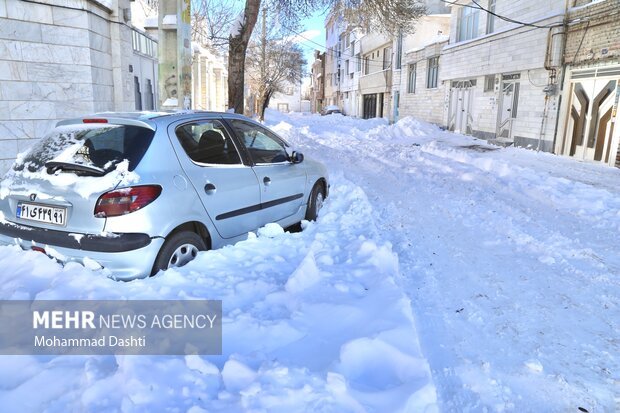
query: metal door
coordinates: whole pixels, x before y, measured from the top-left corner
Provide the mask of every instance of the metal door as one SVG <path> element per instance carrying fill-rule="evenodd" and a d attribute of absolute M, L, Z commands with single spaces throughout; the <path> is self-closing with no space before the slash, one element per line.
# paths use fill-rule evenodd
<path fill-rule="evenodd" d="M 503 81 L 502 84 L 502 93 L 500 98 L 500 102 L 498 114 L 498 122 L 497 137 L 509 140 L 513 139 L 512 133 L 513 121 L 517 116 L 519 92 L 519 82 Z"/>
<path fill-rule="evenodd" d="M 614 148 L 614 130 L 616 114 L 613 109 L 617 104 L 617 98 L 620 93 L 617 79 L 608 79 L 594 78 L 576 81 L 572 83 L 568 131 L 571 137 L 570 155 L 581 159 L 609 163 L 613 156 Z"/>
<path fill-rule="evenodd" d="M 471 116 L 470 112 L 471 108 L 471 90 L 469 81 L 460 81 L 456 82 L 453 82 L 450 92 L 449 130 L 453 131 L 457 133 L 470 134 L 472 133 L 471 120 Z"/>

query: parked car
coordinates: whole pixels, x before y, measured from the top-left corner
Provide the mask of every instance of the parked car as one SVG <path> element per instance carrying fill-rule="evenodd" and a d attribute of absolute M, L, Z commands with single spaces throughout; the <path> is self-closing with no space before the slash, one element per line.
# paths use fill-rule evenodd
<path fill-rule="evenodd" d="M 165 113 L 142 112 L 138 113 L 104 113 L 59 122 L 56 128 L 16 161 L 0 185 L 0 244 L 13 244 L 44 252 L 62 262 L 77 261 L 90 266 L 94 262 L 110 270 L 115 278 L 126 280 L 152 275 L 161 270 L 181 266 L 195 258 L 198 252 L 232 243 L 247 237 L 247 233 L 273 221 L 286 228 L 304 219 L 314 220 L 329 192 L 327 168 L 293 150 L 286 141 L 264 126 L 244 116 L 225 113 L 199 112 Z"/>
<path fill-rule="evenodd" d="M 321 110 L 321 115 L 338 114 L 343 114 L 339 107 L 335 105 L 329 105 L 325 107 L 324 107 L 322 111 Z"/>

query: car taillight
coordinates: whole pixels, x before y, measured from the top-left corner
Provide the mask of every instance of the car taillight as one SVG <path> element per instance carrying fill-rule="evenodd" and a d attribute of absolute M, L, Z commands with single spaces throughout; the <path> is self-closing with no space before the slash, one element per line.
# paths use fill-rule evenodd
<path fill-rule="evenodd" d="M 158 185 L 147 185 L 145 186 L 135 186 L 111 191 L 101 195 L 97 201 L 94 212 L 95 216 L 101 218 L 118 216 L 130 213 L 140 209 L 154 201 L 161 193 L 162 187 Z"/>
<path fill-rule="evenodd" d="M 108 120 L 103 118 L 90 118 L 86 119 L 83 119 L 83 123 L 87 124 L 94 123 L 108 123 Z"/>

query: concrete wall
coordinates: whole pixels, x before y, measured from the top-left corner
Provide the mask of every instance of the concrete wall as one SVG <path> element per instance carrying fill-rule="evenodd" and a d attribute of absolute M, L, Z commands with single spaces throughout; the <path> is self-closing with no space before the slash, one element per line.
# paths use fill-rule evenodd
<path fill-rule="evenodd" d="M 47 0 L 45 4 L 28 3 L 17 0 L 0 0 L 0 173 L 4 173 L 13 161 L 18 153 L 23 151 L 46 133 L 58 120 L 104 110 L 130 110 L 134 109 L 133 78 L 128 71 L 132 56 L 131 31 L 127 26 L 111 22 L 124 21 L 119 9 L 129 8 L 129 0 L 104 1 L 80 0 Z"/>

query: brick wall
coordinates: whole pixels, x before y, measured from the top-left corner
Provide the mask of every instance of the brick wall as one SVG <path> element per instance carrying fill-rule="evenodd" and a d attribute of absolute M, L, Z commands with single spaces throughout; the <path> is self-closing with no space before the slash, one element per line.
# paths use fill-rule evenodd
<path fill-rule="evenodd" d="M 620 0 L 607 0 L 593 3 L 586 6 L 570 9 L 567 18 L 569 22 L 567 30 L 564 59 L 567 64 L 578 65 L 598 62 L 620 58 Z"/>

